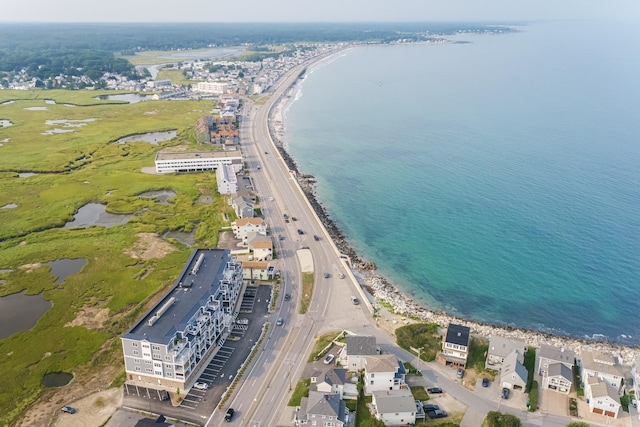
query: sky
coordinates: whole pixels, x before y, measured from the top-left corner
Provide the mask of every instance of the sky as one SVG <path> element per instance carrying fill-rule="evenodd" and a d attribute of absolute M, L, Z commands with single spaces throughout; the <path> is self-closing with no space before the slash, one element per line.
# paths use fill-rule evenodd
<path fill-rule="evenodd" d="M 162 2 L 147 0 L 3 0 L 0 9 L 0 22 L 351 22 L 506 21 L 571 20 L 597 19 L 631 21 L 640 20 L 640 0 L 392 0 L 182 0 L 178 2 Z"/>

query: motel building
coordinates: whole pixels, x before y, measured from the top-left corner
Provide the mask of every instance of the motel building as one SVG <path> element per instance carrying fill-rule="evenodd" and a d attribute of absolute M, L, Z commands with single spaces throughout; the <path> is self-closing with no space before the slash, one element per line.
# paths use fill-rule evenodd
<path fill-rule="evenodd" d="M 166 295 L 150 310 L 141 317 L 121 339 L 123 348 L 127 383 L 170 392 L 189 390 L 210 359 L 223 343 L 232 326 L 235 307 L 242 288 L 242 266 L 228 250 L 216 249 L 198 249 L 193 252 L 175 283 Z"/>
<path fill-rule="evenodd" d="M 189 152 L 169 153 L 157 153 L 155 161 L 156 172 L 160 174 L 168 173 L 187 172 L 196 172 L 214 170 L 223 165 L 228 165 L 232 166 L 234 172 L 237 173 L 241 171 L 243 166 L 241 151 L 236 150 L 234 151 Z"/>

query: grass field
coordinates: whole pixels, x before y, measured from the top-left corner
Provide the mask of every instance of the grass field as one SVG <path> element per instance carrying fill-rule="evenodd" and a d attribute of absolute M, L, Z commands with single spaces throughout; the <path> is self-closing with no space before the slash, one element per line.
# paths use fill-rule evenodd
<path fill-rule="evenodd" d="M 20 332 L 0 341 L 0 370 L 3 374 L 3 385 L 0 389 L 0 425 L 9 425 L 42 392 L 41 377 L 50 372 L 75 372 L 88 363 L 121 363 L 121 354 L 105 344 L 120 336 L 141 313 L 143 307 L 154 295 L 172 284 L 192 250 L 172 240 L 161 255 L 145 257 L 138 246 L 142 232 L 156 237 L 169 230 L 196 231 L 196 247 L 215 247 L 223 219 L 219 213 L 227 209 L 216 190 L 215 173 L 158 176 L 141 173 L 141 167 L 153 166 L 156 152 L 169 146 L 197 147 L 191 128 L 196 120 L 210 111 L 211 101 L 149 101 L 136 104 L 124 104 L 94 99 L 100 92 L 68 91 L 0 91 L 0 101 L 15 101 L 0 105 L 0 118 L 10 120 L 14 125 L 0 130 L 0 159 L 0 206 L 12 203 L 18 207 L 0 209 L 0 270 L 10 270 L 0 274 L 0 296 L 26 290 L 27 294 L 41 294 L 54 305 L 31 330 Z M 96 227 L 69 229 L 61 228 L 87 202 L 104 203 L 108 212 L 133 214 L 129 223 L 108 228 Z M 86 258 L 87 262 L 80 272 L 67 278 L 63 284 L 57 285 L 49 267 L 41 264 L 60 258 Z M 111 143 L 126 135 L 177 128 L 178 137 L 157 146 L 143 142 L 116 144 Z M 42 135 L 45 130 L 62 125 L 48 126 L 44 120 L 83 120 L 95 118 L 69 133 Z M 170 188 L 177 194 L 167 205 L 138 197 L 141 192 Z M 109 310 L 102 323 L 90 324 L 80 321 L 79 313 L 92 310 Z M 208 205 L 197 203 L 202 194 L 213 195 L 213 203 Z M 17 171 L 38 172 L 29 178 L 18 178 Z M 44 110 L 24 110 L 35 106 L 48 108 Z M 57 104 L 45 103 L 44 99 L 55 100 Z"/>

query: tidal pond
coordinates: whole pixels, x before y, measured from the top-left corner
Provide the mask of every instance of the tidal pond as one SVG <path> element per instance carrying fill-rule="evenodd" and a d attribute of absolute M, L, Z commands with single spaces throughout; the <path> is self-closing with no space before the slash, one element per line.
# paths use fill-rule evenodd
<path fill-rule="evenodd" d="M 18 332 L 30 329 L 35 326 L 40 317 L 50 309 L 52 305 L 51 302 L 44 299 L 41 294 L 35 295 L 26 295 L 24 290 L 23 292 L 0 297 L 0 339 L 6 338 Z"/>
<path fill-rule="evenodd" d="M 57 277 L 56 284 L 62 284 L 66 278 L 74 274 L 79 272 L 86 263 L 87 260 L 83 258 L 77 259 L 59 259 L 45 264 L 51 267 L 51 274 Z"/>
<path fill-rule="evenodd" d="M 88 203 L 80 208 L 74 217 L 74 220 L 65 224 L 64 228 L 83 227 L 88 227 L 94 225 L 108 227 L 127 223 L 132 215 L 119 215 L 106 212 L 106 206 L 98 203 Z"/>

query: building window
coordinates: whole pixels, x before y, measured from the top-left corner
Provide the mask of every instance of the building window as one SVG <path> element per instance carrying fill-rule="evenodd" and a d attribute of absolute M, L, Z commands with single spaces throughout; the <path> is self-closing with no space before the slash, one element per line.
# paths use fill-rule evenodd
<path fill-rule="evenodd" d="M 135 372 L 136 371 L 140 372 L 141 370 L 142 369 L 138 366 L 136 366 L 135 368 Z"/>
<path fill-rule="evenodd" d="M 166 355 L 165 357 L 165 361 L 171 362 L 172 358 L 171 355 Z"/>
<path fill-rule="evenodd" d="M 134 361 L 134 363 L 139 364 L 140 363 L 140 359 L 135 358 Z"/>
<path fill-rule="evenodd" d="M 145 360 L 144 363 L 150 365 L 152 362 L 149 360 Z"/>
<path fill-rule="evenodd" d="M 139 351 L 137 350 L 133 350 L 133 355 L 135 356 L 139 356 Z"/>
<path fill-rule="evenodd" d="M 131 343 L 132 347 L 138 347 L 138 343 L 137 342 L 133 342 Z"/>
<path fill-rule="evenodd" d="M 151 373 L 152 371 L 152 369 L 150 368 L 145 368 L 145 371 Z"/>
<path fill-rule="evenodd" d="M 149 347 L 149 344 L 142 344 L 142 348 L 149 349 L 150 345 Z"/>
<path fill-rule="evenodd" d="M 156 345 L 153 345 L 152 348 L 152 350 L 156 351 L 160 351 L 160 346 Z"/>

